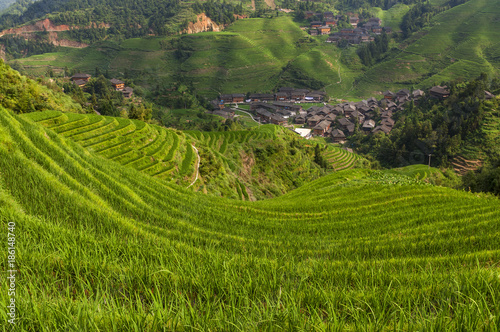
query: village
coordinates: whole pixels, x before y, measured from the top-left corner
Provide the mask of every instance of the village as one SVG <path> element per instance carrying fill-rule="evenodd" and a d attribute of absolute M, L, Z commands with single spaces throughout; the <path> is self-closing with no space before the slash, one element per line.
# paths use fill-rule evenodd
<path fill-rule="evenodd" d="M 131 98 L 133 93 L 133 88 L 125 86 L 125 82 L 122 81 L 114 78 L 110 80 L 111 84 L 116 91 L 121 91 L 124 98 Z M 82 89 L 87 84 L 91 77 L 91 75 L 86 73 L 76 73 L 70 78 L 74 85 L 78 86 Z"/>
<path fill-rule="evenodd" d="M 247 104 L 254 119 L 262 124 L 270 123 L 291 128 L 303 137 L 320 136 L 331 139 L 333 143 L 344 143 L 347 137 L 354 134 L 356 130 L 368 134 L 375 134 L 380 133 L 389 134 L 395 125 L 394 115 L 405 109 L 409 102 L 416 104 L 427 94 L 422 90 L 418 89 L 411 92 L 406 89 L 401 89 L 395 93 L 388 90 L 383 93 L 383 97 L 379 100 L 373 97 L 357 102 L 344 102 L 333 105 L 324 102 L 325 93 L 320 91 L 310 91 L 306 89 L 296 89 L 284 87 L 274 94 L 250 94 L 248 99 L 245 99 L 245 94 L 221 95 L 219 99 L 211 102 L 218 107 L 211 113 L 229 119 L 235 118 L 235 109 L 238 110 L 238 104 Z M 428 90 L 430 98 L 443 99 L 449 97 L 450 91 L 447 86 L 434 86 Z M 490 99 L 495 97 L 485 90 L 485 98 Z M 317 104 L 304 110 L 303 106 L 309 103 Z M 322 106 L 317 106 L 318 102 L 323 102 Z M 232 109 L 231 104 L 236 104 Z"/>
<path fill-rule="evenodd" d="M 308 32 L 311 36 L 326 35 L 330 35 L 326 41 L 328 43 L 337 43 L 344 40 L 351 44 L 357 44 L 371 42 L 375 40 L 374 35 L 379 35 L 385 32 L 388 34 L 392 33 L 392 28 L 381 26 L 382 22 L 380 18 L 374 17 L 370 18 L 366 21 L 362 21 L 357 14 L 349 14 L 349 23 L 353 28 L 342 28 L 339 32 L 331 33 L 334 28 L 338 26 L 338 21 L 342 19 L 342 15 L 335 15 L 331 12 L 318 13 L 310 12 L 306 12 L 306 19 L 316 19 L 311 22 Z"/>

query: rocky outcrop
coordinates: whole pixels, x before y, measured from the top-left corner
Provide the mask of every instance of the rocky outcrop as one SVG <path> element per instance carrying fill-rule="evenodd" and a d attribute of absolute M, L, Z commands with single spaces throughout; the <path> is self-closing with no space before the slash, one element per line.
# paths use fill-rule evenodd
<path fill-rule="evenodd" d="M 0 36 L 11 34 L 21 34 L 46 31 L 50 32 L 63 31 L 67 31 L 71 28 L 67 25 L 61 25 L 55 26 L 47 17 L 47 19 L 40 21 L 30 25 L 20 26 L 22 27 L 8 29 L 4 30 L 0 33 Z"/>
<path fill-rule="evenodd" d="M 219 31 L 223 30 L 224 26 L 222 25 L 218 25 L 214 22 L 207 16 L 206 17 L 205 13 L 200 13 L 202 14 L 197 15 L 197 19 L 196 22 L 190 22 L 187 28 L 182 33 L 192 34 L 197 33 L 208 31 Z"/>
<path fill-rule="evenodd" d="M 110 24 L 102 23 L 99 24 L 93 23 L 83 27 L 64 25 L 56 25 L 47 18 L 43 20 L 35 22 L 34 24 L 26 25 L 20 27 L 3 30 L 0 34 L 0 37 L 6 35 L 19 35 L 26 39 L 36 39 L 35 33 L 42 32 L 49 32 L 49 40 L 53 45 L 58 46 L 81 48 L 87 47 L 89 44 L 81 43 L 76 41 L 64 39 L 59 39 L 58 32 L 68 31 L 74 29 L 104 28 L 109 28 Z"/>

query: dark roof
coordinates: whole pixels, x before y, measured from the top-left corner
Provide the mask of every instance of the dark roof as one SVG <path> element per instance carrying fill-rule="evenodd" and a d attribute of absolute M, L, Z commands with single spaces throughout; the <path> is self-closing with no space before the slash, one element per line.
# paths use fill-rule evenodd
<path fill-rule="evenodd" d="M 245 97 L 245 94 L 238 93 L 236 94 L 232 94 L 233 99 L 234 98 L 238 98 Z"/>
<path fill-rule="evenodd" d="M 392 91 L 388 90 L 384 92 L 383 95 L 386 96 L 393 96 L 395 95 Z"/>
<path fill-rule="evenodd" d="M 122 92 L 127 93 L 132 93 L 133 91 L 134 90 L 130 87 L 125 87 L 122 91 Z"/>
<path fill-rule="evenodd" d="M 410 91 L 407 89 L 402 89 L 398 91 L 397 94 L 397 95 L 402 96 L 408 96 L 410 95 Z"/>
<path fill-rule="evenodd" d="M 338 129 L 334 129 L 331 134 L 332 137 L 337 138 L 345 138 L 345 135 L 343 131 Z"/>
<path fill-rule="evenodd" d="M 381 125 L 376 127 L 372 130 L 372 133 L 383 132 L 387 134 L 391 131 L 391 128 L 385 125 Z"/>
<path fill-rule="evenodd" d="M 330 121 L 329 121 L 324 120 L 320 122 L 312 129 L 319 129 L 323 130 L 327 129 L 330 125 L 331 124 Z"/>
<path fill-rule="evenodd" d="M 447 86 L 435 86 L 430 89 L 430 93 L 433 93 L 441 95 L 449 95 L 450 93 L 450 91 Z"/>
<path fill-rule="evenodd" d="M 352 125 L 352 121 L 351 123 L 347 118 L 342 118 L 338 120 L 340 124 L 340 125 L 345 126 L 347 126 Z"/>
<path fill-rule="evenodd" d="M 120 84 L 124 84 L 124 82 L 118 79 L 114 79 L 114 78 L 110 80 L 111 84 L 116 84 L 114 85 Z"/>
<path fill-rule="evenodd" d="M 76 85 L 85 85 L 87 82 L 88 81 L 80 80 L 75 80 L 72 82 Z"/>
<path fill-rule="evenodd" d="M 381 121 L 381 125 L 386 125 L 390 127 L 393 127 L 395 122 L 392 118 L 385 118 Z"/>
<path fill-rule="evenodd" d="M 91 75 L 84 73 L 77 73 L 73 75 L 72 78 L 73 79 L 89 78 L 91 77 Z"/>

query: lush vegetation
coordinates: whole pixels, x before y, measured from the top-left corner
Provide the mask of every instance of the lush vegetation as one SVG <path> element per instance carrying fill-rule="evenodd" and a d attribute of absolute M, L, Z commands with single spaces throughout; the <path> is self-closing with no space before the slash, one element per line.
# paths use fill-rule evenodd
<path fill-rule="evenodd" d="M 432 155 L 431 161 L 432 165 L 449 167 L 452 157 L 468 151 L 476 151 L 474 157 L 478 158 L 480 153 L 495 160 L 500 154 L 496 137 L 500 127 L 496 126 L 496 131 L 488 131 L 484 124 L 492 111 L 495 115 L 498 104 L 497 100 L 485 100 L 485 90 L 489 90 L 496 81 L 490 82 L 485 74 L 478 79 L 464 83 L 449 83 L 451 93 L 450 97 L 442 101 L 428 97 L 419 101 L 418 106 L 410 102 L 404 111 L 397 111 L 394 115 L 396 123 L 392 132 L 387 136 L 383 134 L 366 136 L 362 134 L 358 134 L 351 138 L 351 143 L 356 146 L 358 151 L 374 156 L 385 166 L 392 167 L 405 166 L 411 164 L 428 162 L 429 155 Z"/>
<path fill-rule="evenodd" d="M 26 77 L 21 75 L 16 71 L 12 69 L 0 59 L 0 104 L 4 107 L 12 110 L 18 113 L 27 113 L 37 111 L 52 110 L 56 110 L 76 112 L 82 112 L 81 106 L 75 103 L 71 98 L 62 96 L 57 91 L 57 86 L 52 86 L 56 91 L 41 85 Z"/>
<path fill-rule="evenodd" d="M 360 158 L 354 154 L 337 148 L 322 146 L 320 153 L 326 153 L 324 162 L 318 162 L 318 153 L 313 152 L 313 147 L 297 140 L 293 133 L 274 126 L 262 126 L 250 131 L 236 131 L 208 132 L 192 131 L 182 132 L 128 119 L 108 117 L 96 115 L 85 115 L 56 112 L 28 113 L 27 118 L 32 119 L 104 157 L 152 176 L 186 186 L 195 178 L 197 171 L 196 166 L 198 157 L 193 152 L 190 144 L 196 145 L 200 156 L 199 179 L 192 187 L 193 190 L 233 198 L 254 200 L 278 196 L 321 176 L 328 170 L 339 170 L 361 165 L 356 163 Z"/>
<path fill-rule="evenodd" d="M 365 66 L 370 66 L 376 62 L 380 61 L 382 56 L 388 51 L 389 47 L 389 38 L 384 32 L 381 36 L 376 36 L 374 41 L 367 44 L 362 45 L 357 51 L 357 53 L 360 58 L 362 62 Z"/>
<path fill-rule="evenodd" d="M 16 246 L 16 328 L 20 330 L 55 331 L 68 329 L 113 331 L 124 330 L 160 331 L 165 330 L 384 330 L 496 330 L 499 324 L 500 281 L 498 277 L 500 204 L 497 198 L 426 185 L 415 178 L 380 171 L 352 170 L 333 173 L 276 199 L 257 202 L 240 202 L 196 193 L 102 158 L 56 133 L 2 108 L 0 112 L 0 220 L 4 226 L 15 222 Z M 0 313 L 5 317 L 8 298 L 6 281 L 2 281 Z M 7 253 L 4 249 L 0 265 L 6 271 Z M 7 230 L 0 234 L 0 240 L 7 243 Z"/>
<path fill-rule="evenodd" d="M 28 56 L 56 51 L 57 48 L 51 43 L 44 39 L 43 37 L 37 40 L 27 40 L 21 37 L 17 36 L 12 36 L 8 35 L 0 38 L 0 45 L 4 46 L 5 53 L 11 56 L 15 59 Z"/>

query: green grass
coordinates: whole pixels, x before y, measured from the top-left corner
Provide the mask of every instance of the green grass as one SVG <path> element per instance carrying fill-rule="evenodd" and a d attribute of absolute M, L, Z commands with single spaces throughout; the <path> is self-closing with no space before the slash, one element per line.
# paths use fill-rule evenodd
<path fill-rule="evenodd" d="M 173 84 L 179 74 L 192 83 L 197 94 L 212 98 L 222 93 L 270 92 L 282 86 L 305 87 L 311 80 L 295 78 L 291 70 L 283 70 L 288 65 L 309 78 L 323 82 L 327 93 L 333 98 L 360 99 L 376 95 L 387 88 L 392 90 L 421 88 L 453 79 L 468 79 L 477 77 L 482 71 L 494 76 L 500 73 L 499 43 L 500 33 L 495 24 L 500 10 L 500 0 L 471 0 L 433 17 L 428 27 L 416 33 L 401 45 L 394 44 L 395 50 L 380 63 L 368 68 L 364 68 L 355 52 L 356 46 L 343 50 L 324 42 L 325 36 L 310 38 L 289 15 L 271 19 L 258 18 L 238 20 L 222 32 L 207 32 L 183 36 L 135 38 L 117 42 L 101 42 L 84 49 L 61 49 L 61 51 L 16 60 L 31 74 L 44 74 L 49 66 L 59 68 L 66 66 L 82 71 L 93 72 L 96 66 L 108 70 L 113 75 L 123 76 L 127 70 L 138 84 L 150 89 L 158 84 Z M 398 25 L 410 6 L 399 4 L 386 11 L 376 8 L 371 9 L 372 14 L 382 17 L 383 24 L 398 30 Z M 189 53 L 185 59 L 177 59 L 173 45 L 180 39 Z M 442 1 L 434 0 L 435 5 L 443 5 Z"/>
<path fill-rule="evenodd" d="M 400 3 L 393 6 L 388 10 L 383 10 L 378 7 L 374 7 L 370 8 L 370 13 L 376 17 L 381 18 L 383 26 L 387 26 L 393 28 L 393 31 L 399 31 L 403 16 L 410 10 L 410 6 Z"/>
<path fill-rule="evenodd" d="M 196 193 L 104 159 L 49 129 L 0 108 L 0 219 L 3 225 L 15 222 L 16 246 L 16 329 L 38 331 L 82 330 L 103 331 L 174 331 L 366 330 L 498 331 L 500 315 L 500 280 L 498 276 L 500 203 L 498 198 L 429 185 L 402 175 L 366 170 L 344 170 L 305 184 L 299 189 L 272 200 L 245 202 Z M 5 317 L 9 299 L 6 282 L 2 281 L 0 314 Z M 2 254 L 3 267 L 7 271 L 7 253 L 5 249 Z M 6 244 L 8 233 L 5 229 L 0 238 Z"/>

